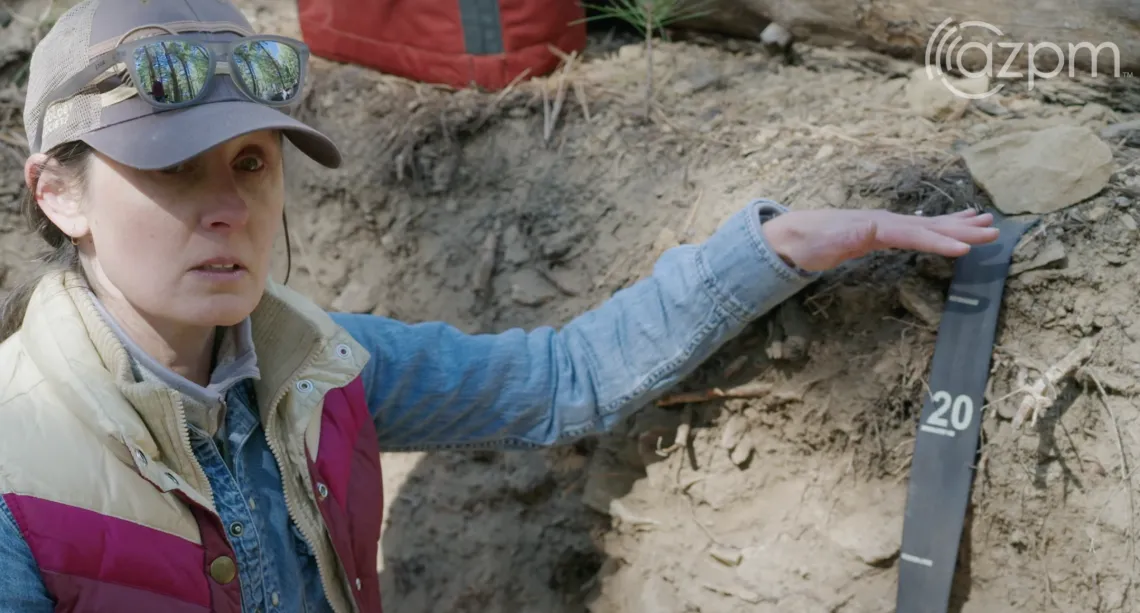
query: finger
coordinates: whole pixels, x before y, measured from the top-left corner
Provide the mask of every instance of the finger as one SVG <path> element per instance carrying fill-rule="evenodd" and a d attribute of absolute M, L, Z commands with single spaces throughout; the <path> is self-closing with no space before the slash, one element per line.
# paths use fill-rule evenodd
<path fill-rule="evenodd" d="M 998 229 L 993 227 L 981 227 L 965 224 L 948 224 L 929 229 L 939 234 L 970 244 L 978 244 L 987 243 L 997 239 L 999 235 Z"/>
<path fill-rule="evenodd" d="M 968 218 L 979 215 L 978 210 L 971 207 L 951 214 L 945 215 L 941 217 L 964 218 Z"/>
<path fill-rule="evenodd" d="M 974 226 L 981 226 L 992 225 L 994 218 L 991 213 L 978 214 L 975 211 L 973 215 L 963 215 L 953 214 L 930 218 L 927 218 L 928 226 L 955 225 L 966 224 Z"/>
<path fill-rule="evenodd" d="M 880 246 L 884 248 L 892 248 L 935 253 L 952 257 L 956 257 L 967 253 L 971 245 L 954 237 L 946 235 L 929 228 L 917 227 L 893 226 L 880 229 L 877 236 Z"/>

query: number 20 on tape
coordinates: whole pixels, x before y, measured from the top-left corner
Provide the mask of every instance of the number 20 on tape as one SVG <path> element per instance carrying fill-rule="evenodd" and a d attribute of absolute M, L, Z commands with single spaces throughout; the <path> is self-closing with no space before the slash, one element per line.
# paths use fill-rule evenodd
<path fill-rule="evenodd" d="M 950 437 L 954 437 L 956 433 L 967 429 L 973 420 L 974 412 L 973 402 L 969 396 L 964 394 L 953 396 L 948 391 L 942 390 L 933 394 L 932 399 L 936 408 L 919 428 L 923 432 Z"/>

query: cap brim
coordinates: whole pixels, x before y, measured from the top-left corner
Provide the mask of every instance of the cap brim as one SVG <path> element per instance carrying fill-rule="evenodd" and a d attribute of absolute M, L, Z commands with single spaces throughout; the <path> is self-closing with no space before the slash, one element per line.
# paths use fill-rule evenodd
<path fill-rule="evenodd" d="M 207 103 L 176 110 L 145 115 L 86 133 L 80 138 L 99 152 L 124 165 L 143 170 L 156 170 L 177 165 L 238 136 L 262 130 L 280 130 L 303 153 L 325 167 L 336 168 L 341 165 L 341 155 L 338 148 L 327 136 L 278 110 L 255 102 L 230 100 Z"/>

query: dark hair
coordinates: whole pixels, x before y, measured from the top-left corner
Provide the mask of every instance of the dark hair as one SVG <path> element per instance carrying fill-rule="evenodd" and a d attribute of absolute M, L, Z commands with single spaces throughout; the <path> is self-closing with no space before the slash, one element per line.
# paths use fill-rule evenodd
<path fill-rule="evenodd" d="M 45 275 L 54 270 L 65 269 L 82 273 L 77 250 L 71 239 L 49 220 L 36 201 L 35 190 L 46 162 L 35 171 L 32 179 L 33 183 L 24 195 L 21 211 L 31 230 L 35 232 L 47 243 L 51 250 L 39 258 L 41 269 L 32 277 L 19 285 L 0 301 L 0 342 L 4 341 L 20 329 L 32 294 L 39 282 Z M 48 161 L 53 161 L 56 167 L 52 170 L 61 174 L 62 178 L 78 190 L 84 190 L 88 165 L 93 149 L 83 141 L 72 141 L 60 145 L 47 152 Z"/>

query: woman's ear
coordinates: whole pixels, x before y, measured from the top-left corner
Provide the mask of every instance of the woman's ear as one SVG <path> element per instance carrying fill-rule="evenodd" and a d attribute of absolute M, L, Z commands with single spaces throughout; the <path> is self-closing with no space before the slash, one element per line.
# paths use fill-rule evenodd
<path fill-rule="evenodd" d="M 57 163 L 44 154 L 37 153 L 30 156 L 25 164 L 24 171 L 25 182 L 45 216 L 65 234 L 74 239 L 78 239 L 89 234 L 89 224 L 81 206 L 82 193 L 73 178 L 67 176 Z"/>

